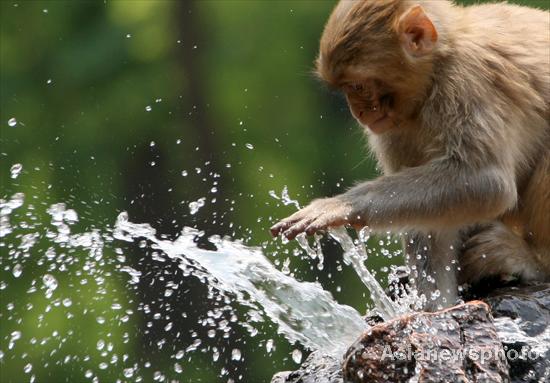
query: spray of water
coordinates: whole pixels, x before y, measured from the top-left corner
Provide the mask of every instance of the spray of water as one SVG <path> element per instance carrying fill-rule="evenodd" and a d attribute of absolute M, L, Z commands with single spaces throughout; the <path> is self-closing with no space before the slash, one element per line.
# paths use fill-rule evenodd
<path fill-rule="evenodd" d="M 185 268 L 191 260 L 200 265 L 202 270 L 194 271 L 195 276 L 206 280 L 208 284 L 227 294 L 235 296 L 238 302 L 260 312 L 264 312 L 277 325 L 280 332 L 291 342 L 297 341 L 311 350 L 326 350 L 338 357 L 366 327 L 360 315 L 351 307 L 338 304 L 318 283 L 300 282 L 284 274 L 273 266 L 260 251 L 229 239 L 215 236 L 208 239 L 217 247 L 216 252 L 198 248 L 194 240 L 200 233 L 195 229 L 186 227 L 176 240 L 172 241 L 158 239 L 153 228 L 146 224 L 135 224 L 128 221 L 126 213 L 122 213 L 118 218 L 115 227 L 115 238 L 130 241 L 142 238 L 149 240 L 158 249 Z"/>
<path fill-rule="evenodd" d="M 12 275 L 0 281 L 0 292 L 6 291 L 29 273 L 33 273 L 28 294 L 43 291 L 44 312 L 38 315 L 38 327 L 42 326 L 50 312 L 65 311 L 68 321 L 75 317 L 75 311 L 80 310 L 79 317 L 93 316 L 98 329 L 109 324 L 125 329 L 136 309 L 155 320 L 166 319 L 163 330 L 169 335 L 175 326 L 173 315 L 185 315 L 185 301 L 181 307 L 166 307 L 166 314 L 151 312 L 150 302 L 112 301 L 103 309 L 97 310 L 97 304 L 109 296 L 108 276 L 115 272 L 126 285 L 119 288 L 131 290 L 141 283 L 147 270 L 137 270 L 122 248 L 133 243 L 145 250 L 151 261 L 156 262 L 163 268 L 170 266 L 179 268 L 186 278 L 197 278 L 208 288 L 208 298 L 226 305 L 209 311 L 207 317 L 198 323 L 208 328 L 208 337 L 226 336 L 234 325 L 246 330 L 252 338 L 258 333 L 258 323 L 275 323 L 278 332 L 292 344 L 298 343 L 308 350 L 319 350 L 338 358 L 368 325 L 354 308 L 340 304 L 318 283 L 299 281 L 286 272 L 278 270 L 266 257 L 262 251 L 226 237 L 212 236 L 208 240 L 216 249 L 207 250 L 197 245 L 196 239 L 204 234 L 193 228 L 185 228 L 175 240 L 168 240 L 147 223 L 132 223 L 126 213 L 119 214 L 114 225 L 79 233 L 73 233 L 73 227 L 79 220 L 79 214 L 62 203 L 53 204 L 45 209 L 50 217 L 49 225 L 41 224 L 36 207 L 26 203 L 24 193 L 17 193 L 9 198 L 0 200 L 0 244 L 3 254 L 2 267 Z M 360 279 L 370 291 L 376 312 L 386 320 L 400 313 L 406 307 L 390 300 L 364 263 L 368 258 L 363 243 L 351 239 L 344 229 L 330 231 L 331 235 L 344 249 L 344 261 L 355 269 Z M 94 381 L 103 370 L 120 367 L 121 376 L 143 381 L 143 370 L 153 367 L 149 361 L 132 362 L 124 350 L 116 350 L 112 332 L 88 330 L 99 336 L 95 350 L 82 350 L 82 355 L 72 356 L 85 362 L 92 360 L 91 353 L 99 352 L 104 361 L 84 372 L 84 376 Z M 7 343 L 0 347 L 0 360 L 29 357 L 25 350 L 30 347 L 49 347 L 47 339 L 30 338 L 26 333 L 19 307 L 25 305 L 27 311 L 37 311 L 38 305 L 22 298 L 21 302 L 7 302 L 7 311 L 1 313 L 2 320 L 10 320 Z M 205 346 L 193 330 L 193 342 L 173 351 L 173 371 L 180 374 L 184 369 L 182 357 L 190 358 L 193 353 L 199 351 L 212 353 L 213 362 L 219 358 L 221 350 Z M 323 268 L 323 254 L 317 236 L 313 247 L 305 237 L 298 237 L 298 244 L 313 259 L 318 259 L 318 269 Z M 171 296 L 178 288 L 178 284 L 162 278 L 165 298 Z M 63 334 L 55 330 L 52 336 L 62 343 L 77 335 L 70 329 Z M 25 208 L 26 221 L 19 219 L 17 227 L 12 224 L 13 214 Z M 60 291 L 67 291 L 66 283 L 77 288 L 77 296 L 61 296 Z M 121 330 L 122 344 L 129 344 L 133 341 L 131 331 Z M 286 188 L 279 199 L 285 204 L 300 205 L 289 197 Z M 96 303 L 90 304 L 79 296 L 86 287 Z M 239 348 L 230 351 L 233 362 L 244 359 Z M 33 366 L 29 361 L 23 370 L 30 375 L 28 381 L 34 381 Z M 296 348 L 290 357 L 298 364 L 302 358 L 301 352 Z M 38 242 L 47 250 L 44 254 L 32 254 Z M 270 338 L 264 346 L 269 354 L 275 346 Z M 154 380 L 163 381 L 163 371 L 154 371 Z M 237 317 L 235 307 L 245 308 L 247 314 Z M 190 207 L 191 212 L 201 208 L 199 201 Z M 159 349 L 167 342 L 162 338 L 156 342 Z M 227 375 L 227 370 L 223 368 L 219 375 Z M 150 320 L 145 327 L 154 326 Z M 83 260 L 79 254 L 88 254 Z"/>

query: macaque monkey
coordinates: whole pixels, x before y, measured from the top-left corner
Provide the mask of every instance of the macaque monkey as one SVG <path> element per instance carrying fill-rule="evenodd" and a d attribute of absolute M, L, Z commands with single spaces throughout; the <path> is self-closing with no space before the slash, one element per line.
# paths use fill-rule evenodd
<path fill-rule="evenodd" d="M 490 4 L 462 7 L 445 0 L 341 0 L 336 7 L 323 30 L 316 70 L 320 77 L 331 86 L 343 92 L 353 116 L 365 130 L 370 145 L 383 171 L 378 179 L 362 183 L 335 197 L 317 200 L 270 228 L 274 236 L 282 234 L 291 239 L 303 232 L 309 235 L 335 226 L 369 227 L 377 232 L 389 230 L 404 233 L 404 245 L 417 289 L 428 297 L 429 309 L 451 305 L 458 299 L 458 284 L 476 282 L 488 276 L 514 276 L 524 281 L 550 279 L 550 14 L 545 11 L 506 4 Z M 437 289 L 441 293 L 430 296 Z"/>

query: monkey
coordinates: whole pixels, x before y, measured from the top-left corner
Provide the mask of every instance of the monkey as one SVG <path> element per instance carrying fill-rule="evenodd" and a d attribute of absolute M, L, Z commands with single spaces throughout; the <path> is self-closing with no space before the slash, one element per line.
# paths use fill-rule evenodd
<path fill-rule="evenodd" d="M 475 283 L 490 276 L 514 277 L 524 282 L 550 280 L 550 16 L 548 11 L 506 4 L 483 4 L 464 7 L 447 0 L 340 0 L 325 25 L 316 62 L 317 75 L 331 87 L 343 93 L 353 116 L 364 130 L 370 147 L 382 171 L 381 177 L 361 183 L 334 197 L 318 199 L 271 227 L 273 237 L 281 234 L 290 239 L 301 233 L 309 235 L 342 225 L 358 228 L 367 226 L 372 230 L 402 233 L 407 263 L 411 270 L 412 283 L 427 299 L 426 311 L 454 305 L 459 298 L 459 286 Z"/>

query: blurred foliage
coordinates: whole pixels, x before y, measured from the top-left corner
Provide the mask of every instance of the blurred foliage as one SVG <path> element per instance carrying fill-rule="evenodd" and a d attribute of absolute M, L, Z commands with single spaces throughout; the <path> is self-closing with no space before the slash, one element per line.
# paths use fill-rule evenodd
<path fill-rule="evenodd" d="M 284 185 L 303 204 L 313 198 L 338 193 L 358 180 L 376 176 L 376 168 L 342 98 L 324 89 L 311 74 L 320 33 L 334 2 L 317 0 L 277 1 L 220 0 L 216 1 L 4 1 L 0 2 L 0 119 L 1 199 L 22 191 L 42 222 L 49 222 L 45 207 L 62 201 L 79 213 L 78 231 L 102 230 L 113 224 L 118 213 L 127 210 L 133 222 L 148 222 L 170 239 L 185 226 L 197 227 L 209 234 L 227 235 L 261 247 L 279 264 L 292 253 L 292 245 L 279 253 L 266 231 L 272 222 L 292 211 L 268 195 L 272 189 L 279 195 Z M 80 275 L 58 272 L 58 296 L 71 300 L 72 319 L 52 307 L 49 299 L 26 292 L 42 274 L 42 265 L 33 263 L 33 254 L 45 252 L 48 245 L 41 240 L 25 257 L 24 274 L 19 278 L 12 277 L 13 259 L 9 244 L 3 243 L 1 256 L 0 375 L 2 382 L 28 381 L 31 375 L 23 375 L 24 366 L 31 361 L 37 382 L 91 381 L 84 373 L 90 368 L 104 381 L 122 380 L 120 363 L 98 373 L 97 366 L 104 358 L 97 342 L 103 339 L 133 363 L 151 362 L 151 371 L 161 371 L 171 379 L 192 382 L 214 382 L 223 366 L 233 379 L 248 382 L 266 381 L 276 370 L 295 368 L 289 354 L 292 349 L 268 323 L 262 330 L 262 339 L 276 338 L 277 350 L 271 355 L 239 333 L 220 348 L 223 354 L 216 365 L 209 356 L 196 353 L 180 375 L 173 371 L 172 349 L 158 347 L 159 333 L 143 331 L 145 319 L 136 313 L 128 320 L 109 308 L 118 301 L 135 310 L 143 302 L 154 305 L 160 293 L 150 286 L 161 272 L 177 274 L 177 270 L 159 270 L 159 266 L 141 259 L 137 261 L 144 270 L 151 269 L 149 284 L 143 283 L 137 291 L 130 291 L 109 262 L 104 262 L 90 285 L 82 285 Z M 349 266 L 341 268 L 337 250 L 326 242 L 328 257 L 323 272 L 303 258 L 292 257 L 292 266 L 298 279 L 319 281 L 340 301 L 364 311 L 369 297 Z M 205 310 L 205 290 L 201 283 L 185 280 L 187 294 L 172 299 L 173 306 L 195 307 L 177 325 L 191 330 Z M 11 333 L 17 329 L 28 339 L 43 340 L 46 345 L 8 351 Z M 372 258 L 370 266 L 378 270 L 396 261 L 381 255 Z M 206 206 L 193 216 L 187 203 L 206 196 Z M 243 350 L 244 360 L 239 364 L 228 361 L 235 343 Z M 14 181 L 8 176 L 11 164 L 23 163 L 23 173 Z M 526 0 L 519 3 L 549 8 L 548 1 Z M 76 266 L 83 267 L 85 255 L 74 252 Z M 117 257 L 113 249 L 105 249 L 104 259 Z M 180 339 L 183 348 L 194 340 L 188 336 Z M 95 312 L 78 311 L 80 301 Z M 12 217 L 15 224 L 25 221 L 24 215 Z M 98 323 L 97 312 L 111 315 Z M 143 250 L 127 249 L 139 258 Z M 385 244 L 397 249 L 393 237 Z M 16 117 L 15 128 L 6 122 Z M 152 372 L 143 379 L 151 381 Z"/>

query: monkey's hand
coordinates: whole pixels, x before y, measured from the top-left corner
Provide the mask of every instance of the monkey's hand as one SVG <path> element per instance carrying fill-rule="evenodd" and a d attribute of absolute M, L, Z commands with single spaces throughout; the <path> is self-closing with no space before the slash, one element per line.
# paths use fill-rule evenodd
<path fill-rule="evenodd" d="M 354 207 L 353 200 L 346 198 L 345 194 L 336 197 L 314 200 L 309 205 L 271 227 L 271 232 L 274 237 L 282 233 L 287 239 L 293 239 L 299 234 L 304 232 L 308 235 L 312 235 L 317 232 L 324 230 L 330 227 L 335 227 L 345 225 L 351 225 L 355 227 L 364 227 L 366 223 L 358 210 Z"/>

